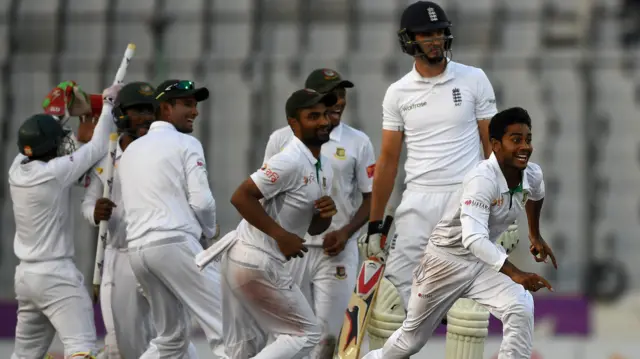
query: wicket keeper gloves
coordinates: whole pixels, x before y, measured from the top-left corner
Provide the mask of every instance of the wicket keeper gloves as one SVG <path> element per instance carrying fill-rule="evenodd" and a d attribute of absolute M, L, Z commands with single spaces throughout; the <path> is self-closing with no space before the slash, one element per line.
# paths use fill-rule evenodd
<path fill-rule="evenodd" d="M 365 249 L 366 258 L 374 257 L 378 258 L 381 262 L 385 262 L 390 242 L 387 241 L 387 236 L 390 229 L 393 219 L 390 215 L 386 216 L 384 221 L 375 221 L 369 222 L 368 227 L 367 236 L 359 239 L 365 243 L 360 243 L 360 247 Z"/>

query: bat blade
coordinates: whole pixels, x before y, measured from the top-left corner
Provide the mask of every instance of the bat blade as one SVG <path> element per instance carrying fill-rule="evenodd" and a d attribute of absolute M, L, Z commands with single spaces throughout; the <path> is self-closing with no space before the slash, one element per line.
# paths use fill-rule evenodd
<path fill-rule="evenodd" d="M 384 274 L 385 265 L 375 257 L 363 261 L 358 275 L 356 284 L 345 313 L 343 325 L 340 333 L 337 350 L 336 359 L 359 359 L 361 345 L 366 331 L 366 327 L 371 316 L 371 311 L 375 302 L 379 286 Z"/>

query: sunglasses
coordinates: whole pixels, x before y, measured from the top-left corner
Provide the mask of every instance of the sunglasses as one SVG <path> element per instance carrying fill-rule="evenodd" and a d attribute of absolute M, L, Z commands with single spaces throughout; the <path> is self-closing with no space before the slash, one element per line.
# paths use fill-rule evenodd
<path fill-rule="evenodd" d="M 192 90 L 195 88 L 195 84 L 193 81 L 189 81 L 183 80 L 185 81 L 180 81 L 172 84 L 168 86 L 157 96 L 156 95 L 156 99 L 158 99 L 163 95 L 171 91 L 176 90 Z"/>

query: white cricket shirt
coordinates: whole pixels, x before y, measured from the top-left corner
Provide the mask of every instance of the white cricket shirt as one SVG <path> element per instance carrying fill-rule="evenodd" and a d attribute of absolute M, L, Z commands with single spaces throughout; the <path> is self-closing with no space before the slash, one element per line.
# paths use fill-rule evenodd
<path fill-rule="evenodd" d="M 114 166 L 111 200 L 117 206 L 112 211 L 112 215 L 108 222 L 108 231 L 109 235 L 108 239 L 107 246 L 111 248 L 127 248 L 126 237 L 126 224 L 124 221 L 124 206 L 122 202 L 120 183 L 117 172 L 119 162 L 123 152 L 120 145 L 120 138 L 118 138 L 118 144 L 116 148 L 115 167 Z M 82 213 L 92 226 L 98 227 L 95 221 L 94 215 L 94 211 L 97 200 L 103 197 L 103 190 L 107 182 L 106 173 L 106 169 L 110 160 L 110 155 L 108 154 L 88 171 L 85 177 L 85 193 L 82 203 Z"/>
<path fill-rule="evenodd" d="M 105 104 L 91 140 L 70 155 L 55 158 L 48 162 L 36 161 L 29 161 L 25 155 L 18 154 L 9 168 L 9 183 L 16 228 L 14 240 L 14 252 L 21 261 L 37 262 L 74 257 L 73 223 L 71 209 L 70 190 L 84 173 L 107 153 L 109 136 L 114 126 L 110 105 Z"/>
<path fill-rule="evenodd" d="M 321 152 L 324 158 L 328 159 L 328 163 L 331 167 L 333 172 L 332 189 L 330 195 L 335 202 L 338 213 L 333 217 L 331 225 L 325 233 L 340 229 L 349 223 L 362 202 L 362 193 L 371 193 L 376 160 L 373 146 L 368 136 L 362 132 L 342 123 L 331 131 L 329 141 L 322 145 Z M 273 132 L 270 137 L 265 152 L 265 163 L 273 156 L 278 153 L 295 137 L 289 125 Z M 305 239 L 308 246 L 322 246 L 324 234 L 313 236 L 306 234 Z"/>
<path fill-rule="evenodd" d="M 304 238 L 315 212 L 314 202 L 323 196 L 331 193 L 332 179 L 331 166 L 326 164 L 328 160 L 322 156 L 318 161 L 306 146 L 297 137 L 293 137 L 288 145 L 280 152 L 272 157 L 257 171 L 250 176 L 264 197 L 263 206 L 268 215 L 272 218 L 285 230 Z M 282 261 L 287 261 L 280 251 L 275 240 L 253 226 L 243 219 L 237 228 L 238 237 L 244 244 L 262 250 L 273 257 Z"/>
<path fill-rule="evenodd" d="M 464 179 L 460 204 L 453 208 L 447 209 L 445 215 L 435 227 L 430 237 L 430 245 L 446 248 L 451 253 L 462 256 L 475 255 L 499 271 L 507 257 L 506 251 L 500 246 L 495 245 L 496 240 L 516 219 L 524 209 L 527 200 L 542 200 L 545 195 L 545 189 L 542 170 L 537 164 L 530 162 L 524 171 L 521 185 L 513 190 L 509 189 L 505 178 L 493 153 L 490 158 L 481 162 L 466 175 Z"/>
<path fill-rule="evenodd" d="M 438 190 L 442 187 L 460 184 L 468 171 L 484 157 L 481 149 L 477 120 L 492 118 L 497 112 L 494 91 L 486 75 L 481 69 L 450 61 L 444 72 L 439 76 L 432 78 L 423 78 L 415 68 L 388 88 L 383 101 L 383 130 L 404 131 L 407 154 L 405 166 L 407 188 L 421 190 L 425 187 L 437 187 L 430 190 Z"/>
<path fill-rule="evenodd" d="M 147 134 L 129 145 L 121 157 L 117 173 L 119 177 L 124 210 L 126 214 L 125 218 L 128 247 L 135 247 L 152 241 L 179 236 L 183 236 L 198 241 L 203 234 L 209 239 L 215 234 L 216 208 L 207 177 L 206 165 L 202 145 L 195 137 L 178 132 L 172 124 L 164 121 L 157 121 L 152 123 Z"/>

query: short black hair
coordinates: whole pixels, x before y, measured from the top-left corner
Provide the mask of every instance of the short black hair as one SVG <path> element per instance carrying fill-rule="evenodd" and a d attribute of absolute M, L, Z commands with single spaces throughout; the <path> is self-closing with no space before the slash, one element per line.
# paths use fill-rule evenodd
<path fill-rule="evenodd" d="M 520 107 L 512 107 L 498 113 L 490 120 L 489 129 L 490 138 L 500 141 L 506 132 L 508 126 L 515 124 L 526 124 L 531 130 L 531 119 L 527 111 Z"/>

